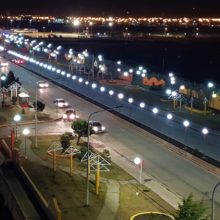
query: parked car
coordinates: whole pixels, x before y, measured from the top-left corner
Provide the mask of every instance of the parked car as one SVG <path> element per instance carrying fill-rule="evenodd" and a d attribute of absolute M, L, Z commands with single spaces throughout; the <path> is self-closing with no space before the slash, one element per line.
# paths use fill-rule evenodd
<path fill-rule="evenodd" d="M 17 64 L 24 64 L 26 62 L 22 59 L 21 59 L 15 58 L 17 59 L 14 59 L 11 61 Z"/>
<path fill-rule="evenodd" d="M 47 82 L 43 81 L 38 81 L 37 84 L 39 88 L 48 88 L 49 86 L 49 84 Z"/>
<path fill-rule="evenodd" d="M 55 105 L 56 106 L 59 108 L 62 108 L 70 106 L 68 105 L 70 104 L 63 99 L 59 98 L 57 100 L 56 98 L 53 102 Z"/>
<path fill-rule="evenodd" d="M 89 124 L 91 127 L 93 133 L 101 133 L 105 132 L 106 129 L 105 126 L 103 126 L 100 122 L 96 121 L 90 121 Z"/>
<path fill-rule="evenodd" d="M 68 109 L 68 111 L 67 109 L 63 115 L 63 120 L 66 121 L 74 121 L 72 120 L 76 119 L 76 111 L 73 109 Z"/>

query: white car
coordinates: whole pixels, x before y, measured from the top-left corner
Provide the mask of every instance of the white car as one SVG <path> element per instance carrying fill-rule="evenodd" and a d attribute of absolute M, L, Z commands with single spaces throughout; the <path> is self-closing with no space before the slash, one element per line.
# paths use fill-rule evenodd
<path fill-rule="evenodd" d="M 63 120 L 66 121 L 73 121 L 76 117 L 77 119 L 76 113 L 74 109 L 68 109 L 68 111 L 67 109 L 63 115 Z"/>
<path fill-rule="evenodd" d="M 59 108 L 64 108 L 69 106 L 69 103 L 67 102 L 63 99 L 57 98 L 59 99 L 55 99 L 53 103 Z"/>
<path fill-rule="evenodd" d="M 105 126 L 103 126 L 100 122 L 96 121 L 89 121 L 89 125 L 91 126 L 92 132 L 97 134 L 98 133 L 104 133 L 106 130 Z"/>
<path fill-rule="evenodd" d="M 39 88 L 48 88 L 49 86 L 49 84 L 47 82 L 43 81 L 38 81 L 37 84 Z"/>
<path fill-rule="evenodd" d="M 8 62 L 0 62 L 0 67 L 7 67 L 9 65 Z"/>

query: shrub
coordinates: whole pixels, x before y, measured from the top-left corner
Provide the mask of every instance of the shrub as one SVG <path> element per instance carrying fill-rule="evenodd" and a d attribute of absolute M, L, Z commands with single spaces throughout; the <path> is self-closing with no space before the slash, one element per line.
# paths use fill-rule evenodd
<path fill-rule="evenodd" d="M 102 153 L 102 155 L 106 160 L 111 161 L 111 158 L 109 150 L 105 149 L 104 149 Z"/>
<path fill-rule="evenodd" d="M 70 145 L 70 139 L 69 135 L 68 135 L 64 133 L 64 134 L 61 135 L 60 142 L 63 149 L 64 152 Z"/>

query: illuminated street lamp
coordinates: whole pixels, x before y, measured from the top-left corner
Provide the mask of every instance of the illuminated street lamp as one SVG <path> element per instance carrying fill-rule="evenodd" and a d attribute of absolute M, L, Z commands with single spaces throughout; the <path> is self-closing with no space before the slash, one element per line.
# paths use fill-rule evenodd
<path fill-rule="evenodd" d="M 5 74 L 1 74 L 0 81 L 0 89 L 3 95 L 2 106 L 4 103 L 4 92 L 2 86 L 2 81 L 5 81 L 7 77 L 6 76 Z"/>
<path fill-rule="evenodd" d="M 215 85 L 211 82 L 208 82 L 207 86 L 209 87 L 207 88 L 213 88 L 214 86 Z"/>
<path fill-rule="evenodd" d="M 73 24 L 74 28 L 75 26 L 76 28 L 79 36 L 79 29 L 80 23 L 79 19 L 74 19 Z"/>
<path fill-rule="evenodd" d="M 203 128 L 202 131 L 203 135 L 207 135 L 209 132 L 207 128 Z"/>
<path fill-rule="evenodd" d="M 139 157 L 135 157 L 134 159 L 134 163 L 139 166 L 140 166 L 139 177 L 139 186 L 141 186 L 142 178 L 142 172 L 143 166 L 142 168 L 143 164 L 141 163 L 143 163 L 142 159 Z M 137 190 L 136 195 L 139 195 L 139 190 L 137 186 Z"/>
<path fill-rule="evenodd" d="M 173 115 L 170 113 L 167 114 L 167 119 L 170 120 L 173 118 Z"/>
<path fill-rule="evenodd" d="M 183 126 L 186 128 L 189 127 L 190 124 L 188 120 L 184 120 L 183 122 Z"/>
<path fill-rule="evenodd" d="M 17 142 L 17 123 L 21 120 L 21 116 L 18 114 L 16 114 L 13 119 L 15 122 L 15 128 L 16 136 L 15 134 L 16 140 Z"/>
<path fill-rule="evenodd" d="M 29 134 L 30 134 L 30 130 L 27 128 L 25 128 L 22 133 L 23 133 L 23 134 L 25 138 L 25 158 L 27 159 L 26 145 L 26 139 Z"/>
<path fill-rule="evenodd" d="M 91 35 L 93 35 L 92 29 L 93 25 L 93 22 L 89 22 L 90 30 Z"/>
<path fill-rule="evenodd" d="M 159 112 L 158 108 L 154 107 L 152 110 L 153 113 L 156 114 Z"/>

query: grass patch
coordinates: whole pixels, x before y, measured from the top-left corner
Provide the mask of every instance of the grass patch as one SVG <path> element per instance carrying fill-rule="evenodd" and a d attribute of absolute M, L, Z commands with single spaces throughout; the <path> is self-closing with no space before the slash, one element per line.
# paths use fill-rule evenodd
<path fill-rule="evenodd" d="M 68 159 L 59 159 L 57 164 L 58 170 L 55 174 L 50 168 L 39 166 L 41 165 L 25 161 L 24 165 L 31 177 L 47 200 L 48 202 L 52 197 L 55 194 L 64 213 L 63 220 L 71 219 L 73 212 L 76 219 L 95 219 L 100 211 L 104 202 L 106 190 L 105 184 L 101 183 L 100 193 L 99 197 L 95 195 L 95 184 L 94 177 L 91 178 L 90 187 L 91 197 L 91 208 L 93 203 L 96 209 L 82 207 L 85 203 L 85 178 L 81 175 L 81 171 L 86 172 L 86 165 L 82 163 L 76 156 L 74 162 L 74 170 L 78 171 L 71 178 L 68 173 L 64 173 L 60 168 L 66 167 L 67 172 L 68 171 L 69 161 Z M 111 172 L 101 172 L 101 177 L 106 180 L 111 179 L 119 181 L 120 187 L 120 198 L 119 208 L 117 212 L 116 219 L 128 219 L 133 215 L 140 212 L 147 212 L 158 211 L 168 213 L 175 213 L 175 209 L 165 202 L 157 195 L 144 186 L 142 186 L 138 189 L 142 192 L 137 196 L 136 194 L 137 190 L 137 186 L 134 182 L 134 179 L 126 172 L 115 164 L 113 162 L 110 168 Z M 42 136 L 38 137 L 38 148 L 32 148 L 33 152 L 42 159 L 52 165 L 52 158 L 47 155 L 46 151 L 53 142 L 59 142 L 60 138 L 60 135 L 55 135 L 53 136 Z M 82 141 L 79 147 L 85 150 L 86 143 Z M 72 145 L 75 145 L 76 140 L 71 140 Z M 34 137 L 31 137 L 32 142 L 34 143 Z M 97 213 L 91 214 L 92 210 Z M 45 178 L 38 178 L 43 177 Z"/>
<path fill-rule="evenodd" d="M 117 215 L 118 219 L 128 219 L 132 216 L 138 213 L 143 212 L 159 212 L 168 213 L 172 215 L 175 214 L 175 209 L 171 206 L 163 201 L 159 196 L 142 185 L 139 189 L 140 194 L 138 196 L 136 195 L 137 189 L 137 185 L 135 184 L 121 184 L 120 187 L 120 204 Z"/>
<path fill-rule="evenodd" d="M 79 175 L 75 174 L 72 178 L 66 173 L 59 169 L 54 173 L 50 168 L 43 166 L 38 163 L 32 162 L 28 160 L 23 161 L 23 165 L 28 174 L 31 178 L 37 187 L 45 198 L 48 203 L 52 203 L 52 198 L 55 196 L 62 211 L 62 219 L 65 220 L 75 219 L 82 220 L 96 219 L 102 208 L 104 203 L 105 196 L 106 190 L 106 186 L 101 183 L 100 188 L 99 195 L 95 195 L 95 189 L 94 185 L 90 182 L 90 206 L 85 208 L 86 200 L 86 182 L 85 178 L 78 174 Z"/>

